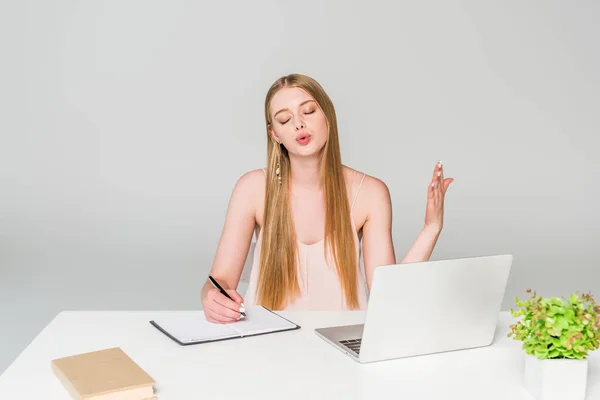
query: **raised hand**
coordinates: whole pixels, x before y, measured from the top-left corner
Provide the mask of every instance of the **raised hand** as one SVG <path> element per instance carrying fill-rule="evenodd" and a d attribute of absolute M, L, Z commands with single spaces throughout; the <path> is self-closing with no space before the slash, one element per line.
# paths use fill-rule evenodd
<path fill-rule="evenodd" d="M 454 179 L 452 178 L 444 178 L 442 161 L 439 161 L 435 166 L 432 180 L 429 185 L 427 200 L 425 222 L 425 229 L 440 232 L 443 226 L 444 206 L 445 195 L 448 188 Z"/>

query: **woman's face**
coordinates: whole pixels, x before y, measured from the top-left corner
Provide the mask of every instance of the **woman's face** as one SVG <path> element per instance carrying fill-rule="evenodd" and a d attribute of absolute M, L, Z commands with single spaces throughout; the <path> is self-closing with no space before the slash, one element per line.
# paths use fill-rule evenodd
<path fill-rule="evenodd" d="M 298 156 L 310 156 L 319 153 L 327 141 L 328 131 L 325 115 L 316 102 L 310 95 L 300 88 L 283 88 L 276 93 L 272 99 L 270 111 L 272 123 L 269 131 L 277 141 L 284 145 L 289 153 Z"/>

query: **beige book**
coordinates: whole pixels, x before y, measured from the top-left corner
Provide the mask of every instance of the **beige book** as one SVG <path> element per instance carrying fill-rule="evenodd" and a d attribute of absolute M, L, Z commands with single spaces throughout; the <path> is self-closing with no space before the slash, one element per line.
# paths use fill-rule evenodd
<path fill-rule="evenodd" d="M 73 398 L 79 400 L 145 400 L 156 399 L 153 386 L 156 382 L 125 353 L 117 347 L 56 359 L 51 362 L 52 368 L 57 377 Z"/>

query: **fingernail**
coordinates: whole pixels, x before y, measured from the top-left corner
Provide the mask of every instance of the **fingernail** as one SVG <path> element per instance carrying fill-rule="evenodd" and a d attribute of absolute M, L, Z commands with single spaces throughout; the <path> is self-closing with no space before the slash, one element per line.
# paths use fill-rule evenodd
<path fill-rule="evenodd" d="M 241 307 L 245 307 L 243 302 L 242 304 L 241 302 Z"/>
<path fill-rule="evenodd" d="M 245 308 L 243 307 L 241 307 L 239 311 L 242 313 L 245 312 Z"/>
<path fill-rule="evenodd" d="M 439 178 L 441 174 L 441 172 L 438 172 L 437 175 Z"/>
<path fill-rule="evenodd" d="M 432 186 L 433 189 L 435 187 L 435 183 L 432 183 L 431 187 Z"/>

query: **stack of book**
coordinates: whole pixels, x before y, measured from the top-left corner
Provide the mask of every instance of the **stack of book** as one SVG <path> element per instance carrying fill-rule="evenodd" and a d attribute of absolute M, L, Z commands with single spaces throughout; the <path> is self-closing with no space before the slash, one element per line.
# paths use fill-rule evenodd
<path fill-rule="evenodd" d="M 155 381 L 119 347 L 107 349 L 52 360 L 51 365 L 55 374 L 72 398 L 79 400 L 156 400 L 154 389 Z"/>

